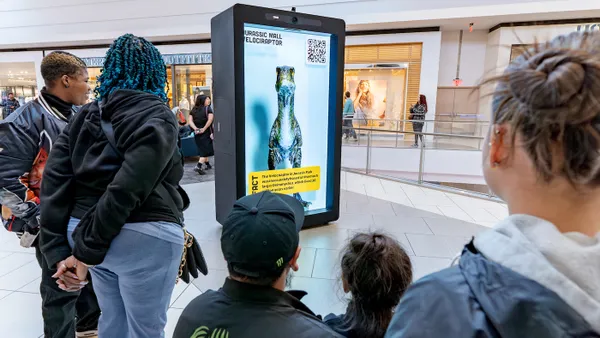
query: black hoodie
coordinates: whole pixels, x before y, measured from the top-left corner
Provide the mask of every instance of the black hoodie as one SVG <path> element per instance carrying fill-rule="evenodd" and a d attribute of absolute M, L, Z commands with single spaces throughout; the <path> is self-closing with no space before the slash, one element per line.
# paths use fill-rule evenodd
<path fill-rule="evenodd" d="M 50 267 L 72 254 L 83 263 L 95 265 L 103 261 L 112 241 L 118 234 L 125 223 L 160 221 L 180 223 L 180 215 L 175 215 L 153 189 L 162 182 L 179 208 L 183 210 L 183 201 L 176 188 L 183 175 L 183 160 L 177 148 L 178 134 L 177 121 L 171 111 L 157 96 L 142 92 L 127 90 L 119 90 L 110 95 L 103 103 L 103 116 L 112 122 L 117 147 L 124 156 L 124 160 L 112 149 L 101 128 L 98 103 L 94 102 L 84 106 L 62 133 L 54 145 L 44 174 L 41 192 L 41 233 L 40 246 Z M 67 240 L 67 224 L 71 216 L 82 219 L 73 235 L 75 244 L 72 251 Z"/>

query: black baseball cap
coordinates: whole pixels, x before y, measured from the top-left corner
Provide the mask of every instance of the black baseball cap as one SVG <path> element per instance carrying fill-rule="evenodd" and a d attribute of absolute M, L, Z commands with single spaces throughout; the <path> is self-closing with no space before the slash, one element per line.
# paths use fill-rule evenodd
<path fill-rule="evenodd" d="M 304 221 L 304 208 L 298 200 L 290 196 L 268 192 L 262 192 L 243 197 L 235 203 L 233 209 L 224 223 L 221 238 L 221 246 L 225 259 L 234 271 L 242 275 L 255 278 L 270 276 L 275 272 L 283 270 L 285 264 L 291 261 L 295 254 L 299 243 L 299 234 Z"/>

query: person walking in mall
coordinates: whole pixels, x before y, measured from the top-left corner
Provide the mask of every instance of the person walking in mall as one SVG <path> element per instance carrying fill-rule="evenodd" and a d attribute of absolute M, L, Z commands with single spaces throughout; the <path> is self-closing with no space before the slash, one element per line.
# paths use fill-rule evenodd
<path fill-rule="evenodd" d="M 386 337 L 546 337 L 600 337 L 600 227 L 598 207 L 600 203 L 600 85 L 600 33 L 577 32 L 538 46 L 516 59 L 497 80 L 498 85 L 494 95 L 492 123 L 483 151 L 483 172 L 490 189 L 507 203 L 510 216 L 491 229 L 478 235 L 464 249 L 458 265 L 426 277 L 417 282 L 407 291 L 396 311 Z"/>
<path fill-rule="evenodd" d="M 12 92 L 8 94 L 8 99 L 4 99 L 0 105 L 4 108 L 3 120 L 4 119 L 5 119 L 20 107 L 20 105 L 19 101 L 15 98 L 13 93 Z"/>
<path fill-rule="evenodd" d="M 71 255 L 59 263 L 58 278 L 74 268 L 80 281 L 84 278 L 88 267 L 94 280 L 94 286 L 102 312 L 99 323 L 99 337 L 156 338 L 163 337 L 169 301 L 177 278 L 184 245 L 182 222 L 185 197 L 178 186 L 183 174 L 183 160 L 178 148 L 178 130 L 176 118 L 166 104 L 167 71 L 162 55 L 152 44 L 143 38 L 128 34 L 118 38 L 109 48 L 96 90 L 97 100 L 84 106 L 54 144 L 45 174 L 41 194 L 43 226 L 41 240 L 44 252 L 60 252 Z M 66 291 L 73 285 L 73 280 L 57 281 Z"/>
<path fill-rule="evenodd" d="M 198 153 L 200 157 L 199 162 L 195 170 L 198 174 L 202 175 L 206 174 L 204 170 L 210 170 L 212 167 L 209 161 L 209 157 L 214 156 L 213 141 L 213 129 L 212 125 L 214 118 L 214 114 L 211 105 L 211 99 L 209 96 L 201 95 L 197 97 L 194 107 L 191 112 L 188 119 L 189 124 L 194 131 L 196 144 L 198 149 Z"/>
<path fill-rule="evenodd" d="M 422 133 L 424 125 L 424 122 L 417 122 L 420 121 L 424 121 L 426 115 L 428 111 L 427 101 L 425 95 L 421 94 L 417 103 L 410 108 L 410 114 L 409 119 L 412 121 L 415 141 L 413 145 L 414 149 L 419 147 L 419 138 L 424 146 L 425 146 Z"/>
<path fill-rule="evenodd" d="M 345 94 L 345 101 L 343 111 L 343 128 L 344 126 L 343 134 L 346 140 L 352 137 L 354 141 L 358 139 L 355 131 L 353 127 L 353 123 L 354 113 L 355 113 L 353 100 L 350 98 L 351 94 L 348 90 Z"/>
<path fill-rule="evenodd" d="M 7 230 L 17 233 L 20 237 L 22 246 L 35 248 L 36 257 L 41 268 L 40 292 L 42 299 L 42 311 L 45 337 L 53 338 L 74 337 L 77 330 L 77 337 L 95 337 L 100 310 L 90 282 L 85 286 L 77 286 L 74 293 L 68 293 L 61 290 L 52 277 L 56 272 L 57 263 L 69 255 L 62 256 L 60 251 L 43 254 L 38 238 L 40 227 L 40 206 L 40 188 L 48 157 L 54 143 L 75 112 L 74 106 L 84 105 L 87 100 L 90 89 L 86 64 L 76 56 L 65 52 L 54 52 L 47 55 L 41 62 L 41 73 L 46 86 L 42 89 L 38 98 L 28 103 L 0 123 L 0 192 L 0 204 L 2 204 L 2 219 Z"/>

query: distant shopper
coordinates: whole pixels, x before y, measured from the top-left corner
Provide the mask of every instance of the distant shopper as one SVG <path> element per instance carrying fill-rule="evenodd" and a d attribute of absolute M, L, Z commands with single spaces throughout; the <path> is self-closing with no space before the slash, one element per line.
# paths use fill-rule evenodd
<path fill-rule="evenodd" d="M 347 91 L 345 94 L 345 101 L 343 111 L 343 126 L 344 128 L 343 133 L 346 140 L 350 137 L 357 141 L 357 136 L 355 131 L 353 127 L 353 120 L 355 111 L 354 108 L 354 104 L 351 98 L 351 93 Z"/>
<path fill-rule="evenodd" d="M 204 170 L 210 170 L 212 167 L 209 161 L 209 157 L 214 156 L 213 141 L 213 126 L 214 114 L 211 105 L 211 99 L 209 96 L 201 95 L 197 97 L 197 99 L 188 119 L 188 123 L 194 131 L 196 144 L 200 158 L 195 170 L 198 174 L 203 175 L 205 174 Z"/>
<path fill-rule="evenodd" d="M 343 289 L 345 293 L 351 293 L 352 297 L 345 314 L 338 316 L 330 315 L 325 318 L 325 322 L 337 332 L 348 338 L 383 338 L 392 317 L 394 308 L 398 305 L 401 297 L 412 281 L 412 265 L 409 257 L 398 242 L 394 239 L 386 235 L 378 233 L 361 233 L 354 236 L 344 250 L 341 265 Z"/>
<path fill-rule="evenodd" d="M 128 34 L 118 38 L 109 49 L 96 89 L 98 101 L 85 105 L 61 135 L 53 147 L 44 177 L 41 196 L 43 222 L 41 244 L 44 253 L 61 252 L 64 260 L 59 263 L 58 277 L 64 274 L 66 269 L 74 269 L 82 281 L 89 267 L 102 313 L 99 324 L 99 337 L 156 338 L 163 337 L 170 297 L 177 279 L 184 243 L 184 234 L 182 228 L 182 213 L 184 198 L 180 192 L 179 183 L 183 175 L 183 161 L 178 148 L 178 128 L 175 116 L 167 106 L 166 86 L 167 74 L 165 63 L 159 51 L 145 39 Z M 68 290 L 68 282 L 59 281 L 62 287 Z"/>
<path fill-rule="evenodd" d="M 20 105 L 19 101 L 15 98 L 13 93 L 12 92 L 8 94 L 8 99 L 4 99 L 1 104 L 1 105 L 4 109 L 4 114 L 3 118 L 5 119 L 16 110 L 20 107 Z"/>
<path fill-rule="evenodd" d="M 19 110 L 0 123 L 0 202 L 2 206 L 2 220 L 7 230 L 17 233 L 20 237 L 22 246 L 35 248 L 36 257 L 41 269 L 40 293 L 42 298 L 42 313 L 44 325 L 44 336 L 49 337 L 74 337 L 77 330 L 77 337 L 96 336 L 100 310 L 90 282 L 85 286 L 80 285 L 71 290 L 76 292 L 68 293 L 61 290 L 52 276 L 57 272 L 57 263 L 70 255 L 60 250 L 42 254 L 43 249 L 39 242 L 40 224 L 46 224 L 40 221 L 40 192 L 43 172 L 47 166 L 48 155 L 60 134 L 76 111 L 75 107 L 86 102 L 90 90 L 87 66 L 80 58 L 65 52 L 54 52 L 47 55 L 41 62 L 41 72 L 45 85 L 36 99 L 26 104 Z M 22 316 L 28 316 L 24 313 L 18 314 Z"/>
<path fill-rule="evenodd" d="M 600 204 L 600 102 L 600 34 L 586 32 L 561 36 L 546 44 L 539 45 L 515 60 L 498 79 L 498 84 L 493 100 L 492 124 L 483 150 L 483 172 L 490 189 L 507 203 L 510 216 L 499 223 L 492 229 L 479 235 L 464 249 L 458 265 L 423 278 L 409 288 L 396 311 L 386 337 L 393 338 L 418 337 L 428 338 L 453 337 L 539 337 L 549 338 L 570 337 L 600 337 L 600 226 L 598 208 Z"/>
<path fill-rule="evenodd" d="M 341 337 L 332 331 L 297 298 L 283 291 L 292 270 L 297 271 L 300 252 L 299 241 L 299 232 L 304 220 L 304 208 L 294 197 L 264 192 L 244 197 L 236 202 L 231 213 L 224 224 L 221 239 L 221 246 L 229 271 L 229 277 L 219 291 L 208 291 L 195 299 L 186 307 L 179 320 L 173 338 L 210 337 L 253 338 L 276 338 L 287 337 L 302 338 Z"/>
<path fill-rule="evenodd" d="M 415 142 L 413 147 L 418 148 L 419 146 L 419 138 L 423 142 L 423 146 L 425 146 L 422 133 L 424 125 L 424 122 L 417 122 L 420 121 L 424 121 L 426 115 L 428 111 L 427 101 L 425 95 L 420 95 L 419 100 L 415 105 L 411 107 L 410 111 L 410 115 L 409 119 L 412 120 L 413 128 L 414 133 L 415 131 Z"/>

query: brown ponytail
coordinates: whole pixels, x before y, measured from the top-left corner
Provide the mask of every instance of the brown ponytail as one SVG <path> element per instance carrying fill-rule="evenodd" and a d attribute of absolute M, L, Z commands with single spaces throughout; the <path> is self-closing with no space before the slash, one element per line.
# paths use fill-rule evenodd
<path fill-rule="evenodd" d="M 345 318 L 344 326 L 356 333 L 355 337 L 376 338 L 384 336 L 392 317 L 394 307 L 399 303 L 401 297 L 412 281 L 412 268 L 410 259 L 397 241 L 386 235 L 380 233 L 364 234 L 353 236 L 344 252 L 341 263 L 342 271 L 342 276 L 352 295 Z"/>
<path fill-rule="evenodd" d="M 547 182 L 558 176 L 562 176 L 575 186 L 591 185 L 596 188 L 600 183 L 600 34 L 585 32 L 561 36 L 545 44 L 538 44 L 531 50 L 518 58 L 508 67 L 503 75 L 489 81 L 498 83 L 493 102 L 494 124 L 506 124 L 511 125 L 513 144 L 517 133 L 523 141 L 523 145 L 540 175 Z"/>

